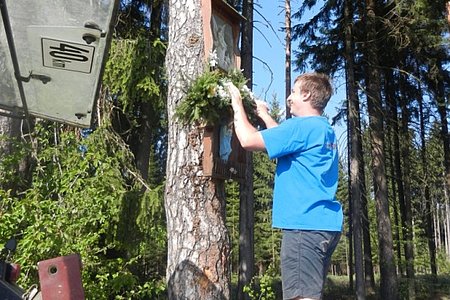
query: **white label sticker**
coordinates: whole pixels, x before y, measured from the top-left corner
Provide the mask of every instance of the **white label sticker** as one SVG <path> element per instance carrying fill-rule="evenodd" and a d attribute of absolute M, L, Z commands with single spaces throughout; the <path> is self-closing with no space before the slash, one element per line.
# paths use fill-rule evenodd
<path fill-rule="evenodd" d="M 42 51 L 43 65 L 46 67 L 86 73 L 91 73 L 94 53 L 96 47 L 59 40 L 44 38 L 42 38 Z"/>

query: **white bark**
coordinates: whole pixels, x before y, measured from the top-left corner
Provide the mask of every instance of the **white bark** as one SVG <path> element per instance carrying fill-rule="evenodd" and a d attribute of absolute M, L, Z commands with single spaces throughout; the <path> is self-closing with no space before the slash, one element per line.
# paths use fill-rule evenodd
<path fill-rule="evenodd" d="M 222 182 L 217 182 L 208 177 L 202 177 L 203 131 L 197 126 L 185 126 L 174 118 L 175 108 L 182 101 L 190 82 L 202 72 L 204 67 L 204 47 L 200 0 L 169 0 L 169 43 L 166 60 L 168 79 L 168 103 L 169 129 L 165 200 L 168 237 L 168 256 L 167 275 L 169 299 L 230 299 L 229 249 L 229 240 L 225 222 L 225 202 Z"/>

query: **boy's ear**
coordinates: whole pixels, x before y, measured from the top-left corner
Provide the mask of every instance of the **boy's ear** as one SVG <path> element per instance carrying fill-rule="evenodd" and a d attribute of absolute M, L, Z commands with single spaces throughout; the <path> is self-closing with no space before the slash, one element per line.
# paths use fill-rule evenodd
<path fill-rule="evenodd" d="M 303 100 L 304 102 L 305 100 L 305 102 L 310 100 L 311 96 L 311 92 L 307 91 L 309 92 L 302 92 Z"/>

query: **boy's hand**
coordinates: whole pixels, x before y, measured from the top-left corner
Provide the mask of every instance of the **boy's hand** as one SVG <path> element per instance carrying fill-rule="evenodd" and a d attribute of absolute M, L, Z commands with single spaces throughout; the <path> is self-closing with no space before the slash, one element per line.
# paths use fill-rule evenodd
<path fill-rule="evenodd" d="M 226 86 L 230 95 L 233 109 L 242 105 L 242 100 L 240 92 L 238 88 L 231 82 L 230 82 L 226 84 Z"/>
<path fill-rule="evenodd" d="M 269 110 L 268 106 L 266 102 L 261 100 L 257 100 L 255 101 L 256 105 L 256 111 L 258 116 L 261 117 L 269 114 Z"/>

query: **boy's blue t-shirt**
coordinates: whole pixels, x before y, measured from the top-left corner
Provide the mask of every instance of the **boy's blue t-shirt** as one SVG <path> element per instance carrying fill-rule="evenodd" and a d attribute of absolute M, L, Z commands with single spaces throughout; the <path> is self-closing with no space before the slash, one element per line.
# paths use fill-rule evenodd
<path fill-rule="evenodd" d="M 325 117 L 316 116 L 296 117 L 288 119 L 276 127 L 263 130 L 261 132 L 269 157 L 278 159 L 275 177 L 273 208 L 272 216 L 273 222 L 273 227 L 287 229 L 342 231 L 343 214 L 341 205 L 335 198 L 338 182 L 338 156 L 336 135 Z"/>

